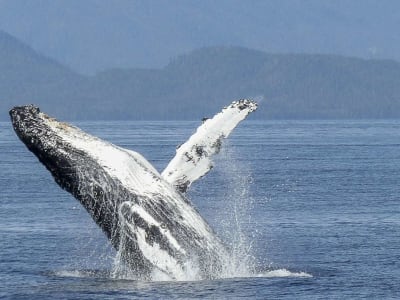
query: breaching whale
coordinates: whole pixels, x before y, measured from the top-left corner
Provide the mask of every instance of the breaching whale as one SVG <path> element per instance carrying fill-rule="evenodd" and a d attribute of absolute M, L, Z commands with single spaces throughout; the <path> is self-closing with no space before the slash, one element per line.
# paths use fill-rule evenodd
<path fill-rule="evenodd" d="M 161 174 L 140 154 L 117 146 L 86 133 L 76 127 L 50 117 L 32 105 L 15 107 L 9 112 L 15 132 L 28 149 L 33 152 L 51 173 L 58 185 L 73 195 L 82 204 L 106 235 L 124 263 L 138 279 L 149 280 L 158 275 L 167 276 L 167 279 L 186 280 L 189 272 L 195 272 L 197 279 L 214 278 L 221 273 L 228 257 L 226 248 L 184 193 L 194 181 L 203 176 L 212 168 L 212 155 L 219 152 L 222 140 L 227 137 L 240 121 L 257 108 L 257 104 L 250 100 L 243 99 L 232 103 L 210 119 L 204 119 L 201 125 L 188 141 L 177 148 L 176 155 Z"/>

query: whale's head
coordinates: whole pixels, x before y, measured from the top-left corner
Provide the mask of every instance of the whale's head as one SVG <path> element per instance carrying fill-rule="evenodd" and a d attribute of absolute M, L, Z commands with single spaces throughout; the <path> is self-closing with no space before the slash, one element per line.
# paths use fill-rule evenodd
<path fill-rule="evenodd" d="M 15 107 L 9 111 L 14 129 L 17 135 L 32 153 L 33 152 L 52 174 L 56 182 L 62 187 L 75 195 L 83 183 L 79 181 L 79 173 L 84 171 L 81 166 L 87 166 L 94 163 L 90 156 L 84 151 L 78 148 L 68 137 L 78 136 L 81 132 L 79 129 L 71 125 L 56 120 L 41 112 L 39 108 L 33 105 Z"/>
<path fill-rule="evenodd" d="M 28 105 L 24 106 L 18 106 L 13 108 L 9 112 L 14 129 L 18 136 L 23 142 L 31 151 L 37 149 L 41 148 L 42 140 L 48 129 L 45 125 L 43 121 L 44 115 L 41 113 L 39 108 L 33 105 Z"/>
<path fill-rule="evenodd" d="M 38 107 L 31 105 L 14 107 L 10 112 L 11 119 L 15 132 L 28 149 L 35 154 L 40 161 L 51 173 L 57 184 L 77 198 L 107 235 L 114 247 L 118 249 L 119 243 L 118 220 L 118 207 L 120 202 L 130 200 L 135 201 L 136 194 L 126 190 L 116 177 L 112 175 L 109 171 L 95 155 L 103 152 L 106 159 L 122 164 L 117 160 L 130 155 L 116 147 L 112 148 L 110 144 L 83 132 L 78 128 L 69 124 L 58 121 L 41 112 Z"/>
<path fill-rule="evenodd" d="M 56 131 L 57 128 L 66 127 L 72 127 L 68 125 L 60 123 L 41 112 L 39 108 L 33 105 L 13 107 L 9 112 L 14 129 L 17 135 L 32 153 L 33 152 L 52 174 L 56 181 L 65 189 L 72 192 L 74 189 L 73 171 L 77 171 L 73 169 L 73 162 L 82 160 L 84 154 L 73 150 L 70 144 L 63 140 L 61 136 Z"/>

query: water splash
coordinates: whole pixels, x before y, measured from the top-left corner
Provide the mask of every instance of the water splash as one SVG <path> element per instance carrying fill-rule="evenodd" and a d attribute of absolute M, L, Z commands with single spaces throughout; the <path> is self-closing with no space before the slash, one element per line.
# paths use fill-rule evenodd
<path fill-rule="evenodd" d="M 268 271 L 262 273 L 258 272 L 260 268 L 253 253 L 253 247 L 255 242 L 253 232 L 254 223 L 252 225 L 251 213 L 254 203 L 251 193 L 252 175 L 250 167 L 244 161 L 240 161 L 235 148 L 227 143 L 225 143 L 220 152 L 216 162 L 218 166 L 218 180 L 222 180 L 223 189 L 218 189 L 220 195 L 216 196 L 223 200 L 223 208 L 219 210 L 216 214 L 212 216 L 217 222 L 216 226 L 219 235 L 227 246 L 228 250 L 228 255 L 222 258 L 222 269 L 216 274 L 210 274 L 212 278 L 264 277 L 290 277 L 303 276 L 303 273 L 292 273 L 284 269 Z M 187 262 L 185 270 L 185 276 L 173 279 L 161 271 L 155 270 L 147 277 L 152 281 L 169 281 L 173 280 L 182 281 L 195 281 L 200 279 L 196 258 L 192 256 L 191 261 Z M 132 272 L 132 268 L 125 264 L 124 254 L 119 250 L 114 261 L 113 269 L 111 273 L 113 279 L 142 279 Z M 121 243 L 124 243 L 124 234 L 122 230 Z M 126 247 L 120 247 L 121 250 Z"/>
<path fill-rule="evenodd" d="M 235 147 L 226 142 L 219 155 L 217 163 L 219 172 L 224 181 L 225 188 L 219 190 L 224 193 L 221 196 L 225 205 L 224 210 L 219 212 L 216 217 L 220 220 L 218 225 L 221 229 L 219 235 L 224 238 L 224 242 L 227 243 L 229 250 L 229 257 L 225 258 L 223 272 L 216 277 L 222 278 L 249 277 L 276 278 L 286 277 L 312 278 L 311 274 L 300 271 L 293 272 L 284 268 L 276 269 L 272 269 L 267 257 L 262 258 L 259 262 L 254 254 L 254 248 L 256 241 L 256 230 L 252 220 L 252 211 L 254 207 L 254 198 L 252 197 L 251 190 L 253 179 L 251 169 L 247 163 L 238 159 L 243 155 L 238 155 Z M 266 270 L 260 273 L 260 269 Z M 265 265 L 269 265 L 266 269 Z"/>
<path fill-rule="evenodd" d="M 219 212 L 219 216 L 217 216 L 220 221 L 221 232 L 220 236 L 224 236 L 224 242 L 227 243 L 229 250 L 229 257 L 225 258 L 225 261 L 222 272 L 219 277 L 223 278 L 240 277 L 248 277 L 255 273 L 256 265 L 256 261 L 252 250 L 254 242 L 248 234 L 248 230 L 251 226 L 251 212 L 254 202 L 250 192 L 252 177 L 250 169 L 245 163 L 238 160 L 235 149 L 227 143 L 221 150 L 218 163 L 220 172 L 227 188 L 221 189 L 223 200 L 226 204 L 223 211 Z"/>
<path fill-rule="evenodd" d="M 122 246 L 126 241 L 127 237 L 125 232 L 121 230 L 120 245 L 119 249 L 116 254 L 113 262 L 111 274 L 111 278 L 116 279 L 139 279 L 126 264 L 125 262 L 123 250 L 125 248 Z"/>
<path fill-rule="evenodd" d="M 222 148 L 217 160 L 219 181 L 220 179 L 225 188 L 217 190 L 222 194 L 216 196 L 222 199 L 224 207 L 213 216 L 217 221 L 217 226 L 219 235 L 228 247 L 228 256 L 222 257 L 223 263 L 222 268 L 218 274 L 212 274 L 212 278 L 264 277 L 268 278 L 279 277 L 312 277 L 310 274 L 302 272 L 292 272 L 285 269 L 269 270 L 261 273 L 257 270 L 264 268 L 258 265 L 257 260 L 253 252 L 253 247 L 255 243 L 251 214 L 254 204 L 254 200 L 251 195 L 252 175 L 250 167 L 245 162 L 238 159 L 238 155 L 235 148 L 228 143 Z M 108 276 L 113 279 L 164 281 L 195 281 L 200 280 L 198 264 L 194 256 L 186 263 L 184 276 L 177 278 L 172 278 L 167 274 L 156 269 L 152 270 L 150 274 L 138 274 L 133 270 L 132 265 L 126 263 L 126 253 L 122 253 L 128 237 L 123 229 L 120 238 L 121 245 L 113 259 L 112 267 Z M 88 276 L 86 272 L 81 273 L 74 271 L 70 273 L 63 273 L 72 276 Z M 119 220 L 123 222 L 123 217 Z M 123 223 L 120 227 L 124 228 Z"/>

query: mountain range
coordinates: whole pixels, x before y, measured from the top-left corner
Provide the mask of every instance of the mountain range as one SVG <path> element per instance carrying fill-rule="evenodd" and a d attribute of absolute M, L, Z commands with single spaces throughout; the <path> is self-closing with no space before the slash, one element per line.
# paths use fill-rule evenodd
<path fill-rule="evenodd" d="M 6 32 L 0 30 L 0 120 L 8 119 L 7 111 L 13 106 L 30 103 L 38 105 L 44 111 L 61 119 L 70 120 L 138 120 L 145 119 L 156 120 L 198 119 L 211 115 L 232 100 L 242 98 L 254 98 L 260 102 L 260 108 L 253 118 L 266 119 L 305 119 L 400 118 L 400 63 L 390 60 L 362 59 L 335 55 L 307 54 L 275 54 L 239 47 L 211 47 L 201 48 L 173 58 L 167 66 L 158 69 L 122 68 L 109 69 L 91 76 L 80 74 L 56 61 L 39 53 Z"/>
<path fill-rule="evenodd" d="M 199 48 L 214 46 L 240 46 L 275 53 L 310 53 L 333 54 L 366 58 L 388 58 L 400 61 L 400 35 L 398 35 L 400 0 L 338 0 L 332 1 L 310 0 L 254 0 L 250 1 L 236 0 L 126 0 L 110 1 L 88 0 L 0 0 L 0 28 L 28 44 L 41 53 L 62 63 L 83 74 L 93 74 L 113 67 L 126 68 L 160 68 L 166 66 L 172 58 Z"/>

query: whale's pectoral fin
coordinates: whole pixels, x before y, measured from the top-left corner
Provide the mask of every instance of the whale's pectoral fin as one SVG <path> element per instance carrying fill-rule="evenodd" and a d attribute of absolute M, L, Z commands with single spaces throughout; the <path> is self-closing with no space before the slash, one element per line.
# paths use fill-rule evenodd
<path fill-rule="evenodd" d="M 241 121 L 251 112 L 257 109 L 257 103 L 248 99 L 243 99 L 238 101 L 234 101 L 211 119 L 203 119 L 202 125 L 198 127 L 197 131 L 189 138 L 189 140 L 177 148 L 175 157 L 170 162 L 166 168 L 161 174 L 164 179 L 176 187 L 180 192 L 186 192 L 191 183 L 200 178 L 210 171 L 213 167 L 211 158 L 213 154 L 218 153 L 221 147 L 223 139 L 227 137 L 236 126 Z"/>

